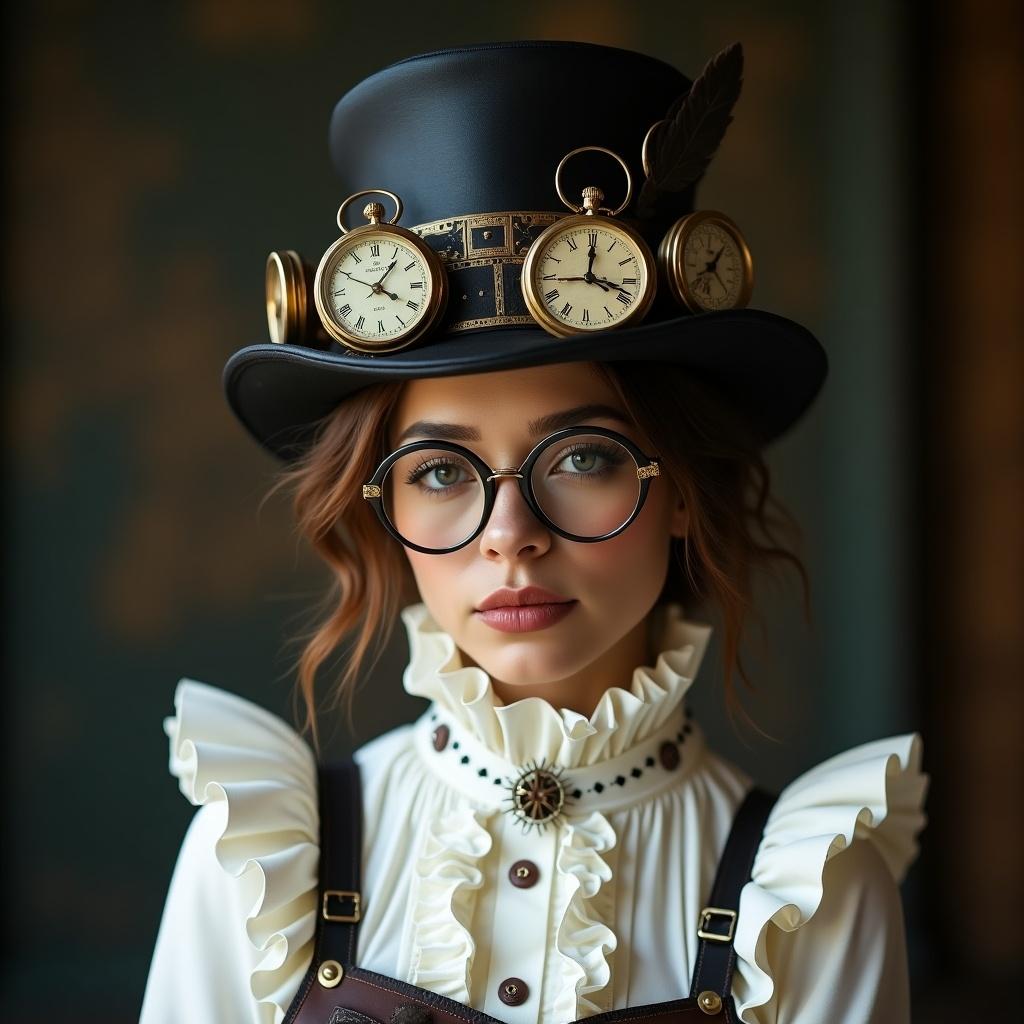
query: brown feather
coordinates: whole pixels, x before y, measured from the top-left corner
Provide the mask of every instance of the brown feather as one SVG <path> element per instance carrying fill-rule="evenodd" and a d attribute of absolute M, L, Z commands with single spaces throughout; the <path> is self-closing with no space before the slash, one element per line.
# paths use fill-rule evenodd
<path fill-rule="evenodd" d="M 736 41 L 709 60 L 687 94 L 677 99 L 667 111 L 666 120 L 652 140 L 649 175 L 644 182 L 637 201 L 637 216 L 648 218 L 671 214 L 671 208 L 678 199 L 678 195 L 700 180 L 717 150 L 732 119 L 732 110 L 740 94 L 743 68 L 742 45 Z"/>

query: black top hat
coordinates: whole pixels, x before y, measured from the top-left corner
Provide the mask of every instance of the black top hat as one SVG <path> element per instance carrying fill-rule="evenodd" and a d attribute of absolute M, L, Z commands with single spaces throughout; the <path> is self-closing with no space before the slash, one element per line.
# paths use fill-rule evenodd
<path fill-rule="evenodd" d="M 440 328 L 400 351 L 368 355 L 334 343 L 249 345 L 230 356 L 223 375 L 229 405 L 253 437 L 283 459 L 292 458 L 307 445 L 316 422 L 359 388 L 380 381 L 463 374 L 571 361 L 666 361 L 682 365 L 720 391 L 745 416 L 761 445 L 775 439 L 805 413 L 828 373 L 825 352 L 809 330 L 781 316 L 751 308 L 686 314 L 663 292 L 642 325 L 557 338 L 545 332 L 531 319 L 518 283 L 524 255 L 532 235 L 516 211 L 566 212 L 555 193 L 554 170 L 564 155 L 580 146 L 602 146 L 622 156 L 636 181 L 644 181 L 640 152 L 648 130 L 687 97 L 693 83 L 671 66 L 639 53 L 594 44 L 531 41 L 474 46 L 411 57 L 379 71 L 354 87 L 338 102 L 330 123 L 330 152 L 342 180 L 340 196 L 378 187 L 399 194 L 406 205 L 402 225 L 413 226 L 446 260 L 450 282 L 446 317 Z M 637 216 L 637 199 L 625 213 L 654 249 L 672 220 L 693 210 L 694 182 Z M 614 188 L 618 171 L 599 154 L 587 153 L 572 167 L 573 183 L 586 184 L 598 174 Z"/>

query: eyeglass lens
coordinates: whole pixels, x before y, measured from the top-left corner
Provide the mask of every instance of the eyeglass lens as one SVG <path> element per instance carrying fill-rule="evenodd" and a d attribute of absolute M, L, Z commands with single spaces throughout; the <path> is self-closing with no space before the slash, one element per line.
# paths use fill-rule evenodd
<path fill-rule="evenodd" d="M 629 450 L 610 437 L 583 434 L 556 441 L 543 450 L 531 470 L 532 489 L 540 509 L 556 527 L 577 537 L 596 538 L 612 532 L 628 520 L 638 502 L 641 484 L 637 473 L 637 464 Z M 485 483 L 474 466 L 456 452 L 440 449 L 419 449 L 395 461 L 382 483 L 382 498 L 389 521 L 405 539 L 421 547 L 443 550 L 455 547 L 476 533 L 485 509 Z"/>

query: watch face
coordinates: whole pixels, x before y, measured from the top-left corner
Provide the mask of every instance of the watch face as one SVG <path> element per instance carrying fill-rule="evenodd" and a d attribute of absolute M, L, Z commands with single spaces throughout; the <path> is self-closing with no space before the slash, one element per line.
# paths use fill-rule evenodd
<path fill-rule="evenodd" d="M 618 225 L 603 218 L 587 217 L 585 222 L 568 225 L 553 232 L 530 263 L 531 284 L 538 301 L 552 318 L 570 331 L 604 330 L 617 326 L 634 314 L 636 310 L 645 308 L 649 290 L 648 267 L 639 245 Z"/>
<path fill-rule="evenodd" d="M 746 287 L 744 258 L 737 240 L 731 232 L 715 221 L 705 220 L 695 226 L 687 236 L 682 248 L 682 271 L 690 296 L 699 307 L 708 311 L 733 308 L 743 304 L 742 297 Z"/>
<path fill-rule="evenodd" d="M 320 301 L 334 322 L 348 334 L 371 346 L 402 338 L 414 330 L 428 309 L 431 297 L 431 277 L 423 256 L 406 240 L 392 233 L 362 231 L 354 238 L 342 242 L 323 268 L 320 281 Z"/>

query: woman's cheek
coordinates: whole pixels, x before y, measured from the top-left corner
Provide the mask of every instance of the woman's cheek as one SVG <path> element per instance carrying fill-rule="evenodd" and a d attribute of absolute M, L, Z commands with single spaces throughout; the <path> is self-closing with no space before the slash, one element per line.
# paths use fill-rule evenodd
<path fill-rule="evenodd" d="M 628 587 L 633 583 L 639 583 L 648 588 L 656 583 L 656 592 L 660 592 L 663 575 L 667 570 L 670 552 L 671 538 L 667 523 L 658 509 L 645 507 L 635 521 L 622 533 L 609 540 L 591 544 L 568 544 L 578 572 L 584 577 L 603 587 Z"/>

